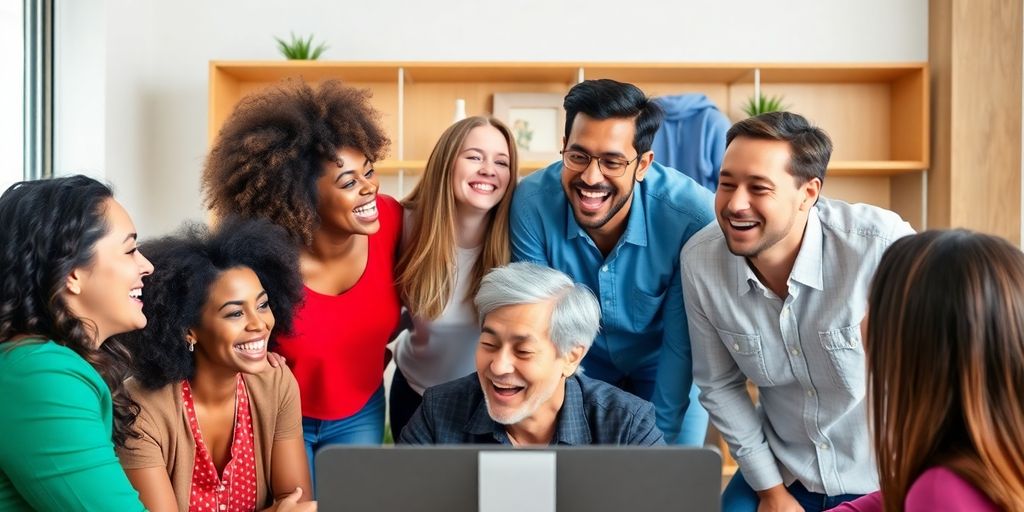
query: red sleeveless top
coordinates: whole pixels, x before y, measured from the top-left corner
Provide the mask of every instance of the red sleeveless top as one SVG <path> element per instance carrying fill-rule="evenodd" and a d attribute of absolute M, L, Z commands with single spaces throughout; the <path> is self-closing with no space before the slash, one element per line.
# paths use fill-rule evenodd
<path fill-rule="evenodd" d="M 303 416 L 323 420 L 343 419 L 358 412 L 382 384 L 386 345 L 399 322 L 401 306 L 395 283 L 394 267 L 397 259 L 396 250 L 401 238 L 403 214 L 400 204 L 394 198 L 378 194 L 377 199 L 380 227 L 379 231 L 368 238 L 368 254 L 364 273 L 352 288 L 338 295 L 324 295 L 305 287 L 305 302 L 296 312 L 292 336 L 278 336 L 275 351 L 286 358 L 299 385 Z"/>

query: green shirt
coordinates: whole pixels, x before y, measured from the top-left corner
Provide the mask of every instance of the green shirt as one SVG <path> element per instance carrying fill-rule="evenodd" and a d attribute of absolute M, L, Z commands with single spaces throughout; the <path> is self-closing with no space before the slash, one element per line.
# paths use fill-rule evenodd
<path fill-rule="evenodd" d="M 0 344 L 0 458 L 0 510 L 42 510 L 46 511 L 99 510 L 138 511 L 145 509 L 122 469 L 114 450 L 112 439 L 113 410 L 109 388 L 94 368 L 69 348 L 50 342 L 22 342 L 13 347 L 9 342 Z"/>

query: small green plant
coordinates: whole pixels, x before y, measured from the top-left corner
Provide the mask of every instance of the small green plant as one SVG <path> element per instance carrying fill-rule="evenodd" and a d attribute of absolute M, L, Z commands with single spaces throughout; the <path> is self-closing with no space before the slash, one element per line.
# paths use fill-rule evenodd
<path fill-rule="evenodd" d="M 753 96 L 748 99 L 743 109 L 746 114 L 751 117 L 770 112 L 782 111 L 788 108 L 783 102 L 783 96 L 779 95 L 778 96 L 766 97 L 762 92 L 756 102 Z"/>
<path fill-rule="evenodd" d="M 290 33 L 291 40 L 287 42 L 277 37 L 273 37 L 277 42 L 280 53 L 289 60 L 315 60 L 319 58 L 328 47 L 325 43 L 321 43 L 313 49 L 312 45 L 314 36 L 311 34 L 308 38 L 296 37 L 294 33 Z"/>

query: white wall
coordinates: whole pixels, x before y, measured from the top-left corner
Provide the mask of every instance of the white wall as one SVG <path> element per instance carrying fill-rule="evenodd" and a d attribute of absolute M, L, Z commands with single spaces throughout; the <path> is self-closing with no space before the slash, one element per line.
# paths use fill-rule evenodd
<path fill-rule="evenodd" d="M 335 60 L 694 61 L 839 61 L 890 62 L 927 60 L 927 0 L 786 0 L 704 0 L 563 1 L 551 0 L 320 1 L 256 2 L 249 0 L 77 0 L 59 3 L 61 9 L 92 13 L 70 17 L 64 28 L 62 44 L 76 45 L 75 38 L 84 38 L 87 49 L 102 37 L 105 52 L 80 52 L 75 62 L 58 63 L 64 81 L 60 119 L 81 129 L 60 131 L 57 146 L 59 166 L 66 170 L 100 163 L 145 237 L 167 232 L 186 218 L 204 219 L 199 196 L 199 173 L 206 146 L 208 60 L 278 59 L 272 36 L 314 33 L 332 46 L 323 58 Z M 70 86 L 80 80 L 90 85 L 81 89 Z M 106 94 L 96 92 L 99 82 Z M 104 130 L 92 129 L 102 122 Z"/>
<path fill-rule="evenodd" d="M 57 1 L 54 15 L 55 45 L 54 51 L 55 71 L 54 83 L 54 174 L 58 176 L 75 173 L 88 175 L 103 180 L 106 176 L 106 119 L 115 115 L 112 111 L 108 117 L 106 85 L 107 72 L 106 15 L 104 2 L 79 2 Z"/>

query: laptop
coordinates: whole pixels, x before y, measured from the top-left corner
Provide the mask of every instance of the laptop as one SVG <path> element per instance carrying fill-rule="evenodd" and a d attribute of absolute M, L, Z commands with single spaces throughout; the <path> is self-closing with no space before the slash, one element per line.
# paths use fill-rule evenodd
<path fill-rule="evenodd" d="M 721 459 L 717 452 L 704 448 L 608 446 L 520 448 L 516 449 L 500 446 L 441 445 L 429 446 L 355 446 L 333 445 L 319 451 L 315 461 L 317 499 L 320 511 L 386 512 L 475 512 L 482 508 L 480 479 L 487 479 L 492 488 L 495 478 L 480 474 L 480 461 L 515 452 L 536 453 L 553 462 L 555 508 L 559 512 L 590 512 L 613 511 L 643 512 L 682 511 L 715 512 L 720 511 Z M 500 476 L 500 483 L 513 492 L 530 478 L 530 474 Z"/>

